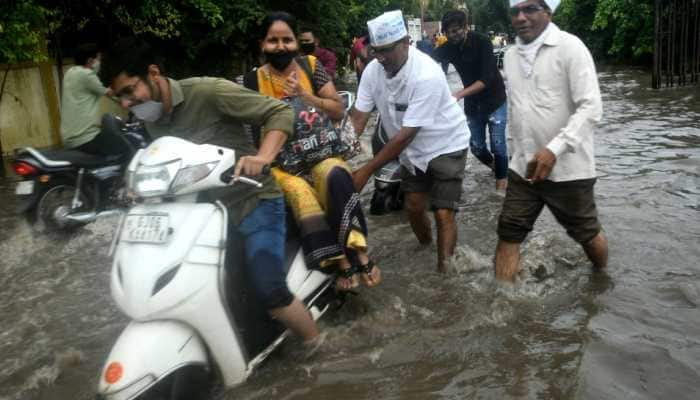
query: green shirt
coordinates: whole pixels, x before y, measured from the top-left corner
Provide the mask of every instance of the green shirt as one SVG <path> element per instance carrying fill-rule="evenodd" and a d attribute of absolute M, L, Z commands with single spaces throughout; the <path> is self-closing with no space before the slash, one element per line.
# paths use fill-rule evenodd
<path fill-rule="evenodd" d="M 67 71 L 64 77 L 61 104 L 61 135 L 64 146 L 68 148 L 74 148 L 82 145 L 92 140 L 100 132 L 99 117 L 98 112 L 100 99 L 107 91 L 98 78 L 94 70 L 80 66 L 74 66 Z"/>
<path fill-rule="evenodd" d="M 293 114 L 291 108 L 282 102 L 259 94 L 225 79 L 203 77 L 190 78 L 179 81 L 168 79 L 171 91 L 173 110 L 153 123 L 146 123 L 146 128 L 154 139 L 165 135 L 178 137 L 200 144 L 205 143 L 234 149 L 237 157 L 257 154 L 257 149 L 254 145 L 250 133 L 244 128 L 243 123 L 261 127 L 261 132 L 280 130 L 291 135 L 293 124 Z M 246 184 L 235 184 L 230 187 L 209 191 L 210 198 L 220 200 L 227 206 L 232 221 L 236 224 L 256 207 L 259 199 L 280 198 L 282 194 L 273 176 L 253 177 L 263 183 L 263 187 L 258 189 Z"/>

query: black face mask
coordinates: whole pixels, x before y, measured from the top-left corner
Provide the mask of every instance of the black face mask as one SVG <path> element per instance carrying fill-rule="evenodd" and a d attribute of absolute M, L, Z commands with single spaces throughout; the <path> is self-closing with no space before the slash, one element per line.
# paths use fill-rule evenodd
<path fill-rule="evenodd" d="M 316 47 L 315 43 L 311 42 L 309 43 L 300 43 L 301 52 L 306 55 L 310 55 L 314 53 L 316 48 Z"/>
<path fill-rule="evenodd" d="M 464 42 L 465 41 L 465 37 L 461 37 L 461 38 L 450 40 L 448 38 L 448 40 L 447 44 L 456 48 L 456 47 L 460 47 Z"/>
<path fill-rule="evenodd" d="M 268 52 L 264 52 L 265 57 L 268 62 L 276 69 L 280 71 L 284 70 L 293 60 L 299 53 L 296 51 L 284 51 L 282 52 L 276 52 L 272 53 Z"/>

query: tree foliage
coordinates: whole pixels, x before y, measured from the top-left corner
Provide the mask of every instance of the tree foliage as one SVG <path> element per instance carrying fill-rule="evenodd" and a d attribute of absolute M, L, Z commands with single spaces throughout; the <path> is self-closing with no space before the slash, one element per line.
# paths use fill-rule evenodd
<path fill-rule="evenodd" d="M 39 61 L 46 58 L 47 52 L 59 60 L 65 55 L 70 55 L 74 47 L 82 42 L 91 41 L 107 46 L 119 37 L 137 35 L 152 43 L 162 52 L 174 75 L 201 74 L 231 75 L 233 69 L 243 69 L 256 61 L 255 55 L 259 49 L 259 24 L 270 10 L 284 10 L 294 14 L 302 24 L 313 27 L 324 46 L 336 50 L 342 62 L 353 38 L 362 33 L 368 20 L 387 10 L 400 9 L 407 15 L 419 17 L 423 6 L 425 19 L 439 20 L 445 12 L 463 4 L 468 6 L 471 21 L 480 31 L 512 32 L 506 0 L 234 0 L 4 0 L 0 4 L 0 62 Z M 554 19 L 562 28 L 580 36 L 599 57 L 640 57 L 652 51 L 653 19 L 653 0 L 564 0 Z"/>
<path fill-rule="evenodd" d="M 28 61 L 41 61 L 46 59 L 45 42 L 46 27 L 45 22 L 52 12 L 31 0 L 9 0 L 0 3 L 0 62 L 14 63 Z"/>
<path fill-rule="evenodd" d="M 607 32 L 612 35 L 611 45 L 606 52 L 613 57 L 632 57 L 636 58 L 653 53 L 654 13 L 654 0 L 599 0 L 592 25 L 592 30 Z"/>

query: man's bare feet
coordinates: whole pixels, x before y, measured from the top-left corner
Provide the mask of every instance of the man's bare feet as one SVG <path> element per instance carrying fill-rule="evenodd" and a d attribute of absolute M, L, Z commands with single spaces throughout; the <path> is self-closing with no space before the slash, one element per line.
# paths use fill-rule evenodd
<path fill-rule="evenodd" d="M 439 262 L 437 266 L 437 272 L 440 273 L 446 273 L 448 272 L 448 268 L 446 263 L 442 262 Z"/>
<path fill-rule="evenodd" d="M 497 179 L 496 182 L 496 189 L 499 191 L 505 192 L 507 188 L 507 179 L 505 178 L 501 179 Z"/>

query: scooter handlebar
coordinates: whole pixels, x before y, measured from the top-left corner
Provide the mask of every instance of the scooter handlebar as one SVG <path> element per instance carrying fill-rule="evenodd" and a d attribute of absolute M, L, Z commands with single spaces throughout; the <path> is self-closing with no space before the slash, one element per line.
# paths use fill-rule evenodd
<path fill-rule="evenodd" d="M 222 182 L 228 184 L 232 184 L 236 182 L 240 182 L 248 184 L 259 188 L 263 186 L 263 184 L 251 178 L 240 176 L 238 178 L 234 178 L 234 171 L 235 167 L 233 167 L 223 172 L 220 178 Z M 271 166 L 267 165 L 263 167 L 260 175 L 265 176 L 269 175 L 271 171 Z"/>

